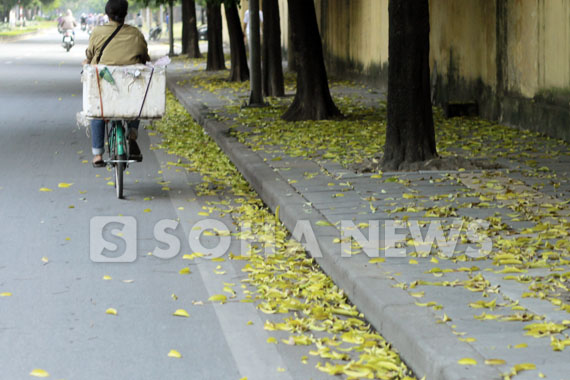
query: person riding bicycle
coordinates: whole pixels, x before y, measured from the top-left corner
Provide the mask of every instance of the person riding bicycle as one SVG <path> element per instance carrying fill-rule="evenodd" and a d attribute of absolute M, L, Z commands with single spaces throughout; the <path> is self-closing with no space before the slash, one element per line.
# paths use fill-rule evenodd
<path fill-rule="evenodd" d="M 128 2 L 124 0 L 109 0 L 105 7 L 105 11 L 110 21 L 105 25 L 96 27 L 91 34 L 84 64 L 125 65 L 131 65 L 150 61 L 147 44 L 143 35 L 136 27 L 124 24 L 128 9 Z M 103 159 L 105 126 L 104 120 L 91 120 L 92 140 L 92 152 L 94 156 L 92 163 L 94 167 L 105 167 Z M 128 129 L 127 136 L 129 144 L 129 160 L 142 161 L 142 155 L 136 141 L 138 134 L 139 120 L 128 121 Z M 98 60 L 101 50 L 107 41 L 116 30 L 118 31 L 105 48 L 99 62 Z"/>

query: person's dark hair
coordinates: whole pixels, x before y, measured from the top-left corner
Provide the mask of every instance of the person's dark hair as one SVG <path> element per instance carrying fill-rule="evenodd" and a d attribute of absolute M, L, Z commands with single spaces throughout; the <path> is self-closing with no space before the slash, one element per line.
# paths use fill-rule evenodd
<path fill-rule="evenodd" d="M 128 2 L 125 0 L 109 0 L 105 7 L 105 11 L 109 18 L 109 19 L 119 23 L 124 23 L 127 14 L 128 8 Z"/>

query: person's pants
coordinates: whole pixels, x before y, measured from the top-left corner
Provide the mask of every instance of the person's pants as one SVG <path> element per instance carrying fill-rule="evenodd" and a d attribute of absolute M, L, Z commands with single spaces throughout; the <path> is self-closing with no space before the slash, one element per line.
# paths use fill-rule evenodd
<path fill-rule="evenodd" d="M 104 120 L 98 119 L 92 119 L 91 122 L 92 148 L 93 155 L 102 155 L 104 152 L 105 128 L 105 124 Z M 132 120 L 127 123 L 129 131 L 128 130 L 127 135 L 129 138 L 136 139 L 138 134 L 139 120 Z"/>

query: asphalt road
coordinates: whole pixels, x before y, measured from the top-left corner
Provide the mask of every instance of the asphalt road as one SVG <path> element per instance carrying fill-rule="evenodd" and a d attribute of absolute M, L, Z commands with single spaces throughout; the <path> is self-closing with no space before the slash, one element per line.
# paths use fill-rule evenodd
<path fill-rule="evenodd" d="M 197 214 L 208 199 L 197 197 L 190 186 L 200 178 L 182 171 L 162 169 L 170 158 L 163 152 L 148 148 L 159 139 L 142 130 L 139 141 L 144 157 L 143 163 L 131 165 L 125 178 L 125 200 L 116 200 L 110 170 L 91 168 L 90 139 L 75 125 L 75 115 L 82 107 L 80 71 L 88 36 L 79 32 L 77 44 L 68 54 L 59 44 L 60 37 L 55 31 L 0 46 L 0 380 L 31 379 L 29 373 L 35 369 L 46 370 L 53 379 L 266 379 L 318 378 L 325 376 L 313 366 L 300 364 L 300 358 L 308 349 L 266 343 L 269 333 L 262 328 L 266 317 L 251 303 L 229 302 L 223 305 L 206 301 L 211 295 L 222 293 L 223 282 L 235 283 L 237 291 L 244 276 L 237 262 L 183 261 L 182 254 L 192 252 L 186 239 L 198 219 Z M 128 263 L 104 263 L 92 261 L 90 240 L 100 237 L 118 244 L 118 254 L 136 245 L 136 261 Z M 155 239 L 154 226 L 163 219 L 182 222 L 171 234 L 181 241 L 180 255 L 168 260 L 149 255 L 156 247 L 167 247 Z M 125 216 L 136 222 L 135 237 L 125 228 L 122 234 L 90 230 L 92 218 Z M 189 318 L 173 316 L 176 309 L 186 309 Z M 169 350 L 177 350 L 183 358 L 168 357 Z M 192 272 L 185 276 L 178 271 L 188 266 Z M 219 264 L 226 275 L 217 275 L 214 271 Z M 156 56 L 165 46 L 156 46 L 152 50 Z M 117 310 L 117 315 L 107 314 L 109 308 Z M 230 225 L 228 216 L 219 220 Z M 120 223 L 106 227 L 123 228 Z M 166 180 L 170 191 L 163 189 Z M 239 245 L 231 241 L 234 250 Z"/>

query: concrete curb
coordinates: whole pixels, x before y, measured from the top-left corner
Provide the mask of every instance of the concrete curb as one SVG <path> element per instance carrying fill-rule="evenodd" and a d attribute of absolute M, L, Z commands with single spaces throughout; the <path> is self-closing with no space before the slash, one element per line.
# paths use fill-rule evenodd
<path fill-rule="evenodd" d="M 447 324 L 436 324 L 436 315 L 429 309 L 416 306 L 415 299 L 402 289 L 391 287 L 394 283 L 391 279 L 379 276 L 379 272 L 369 265 L 363 254 L 346 259 L 341 257 L 340 246 L 332 243 L 331 236 L 339 236 L 339 231 L 333 227 L 319 227 L 317 237 L 329 237 L 318 242 L 323 256 L 310 252 L 321 267 L 347 295 L 352 303 L 356 305 L 375 329 L 398 350 L 404 360 L 419 378 L 423 376 L 430 380 L 484 380 L 502 379 L 501 373 L 495 368 L 484 365 L 484 357 L 468 343 L 460 342 Z M 280 219 L 289 230 L 293 232 L 300 215 L 311 221 L 313 227 L 315 221 L 327 219 L 314 207 L 309 215 L 302 210 L 307 200 L 290 185 L 257 154 L 228 134 L 228 126 L 209 117 L 209 109 L 204 105 L 193 102 L 183 95 L 182 89 L 172 80 L 167 79 L 167 85 L 194 119 L 199 123 L 229 157 L 234 164 L 267 205 L 274 210 L 280 205 Z M 462 366 L 457 363 L 458 358 L 474 358 L 479 363 L 475 366 Z"/>

